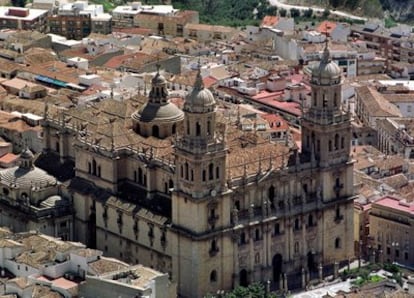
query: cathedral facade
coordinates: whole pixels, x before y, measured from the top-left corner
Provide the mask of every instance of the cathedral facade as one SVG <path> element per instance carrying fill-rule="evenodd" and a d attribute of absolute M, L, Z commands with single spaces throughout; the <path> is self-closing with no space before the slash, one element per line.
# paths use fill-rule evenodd
<path fill-rule="evenodd" d="M 341 71 L 332 61 L 327 47 L 321 63 L 313 69 L 311 78 L 312 94 L 311 106 L 303 113 L 301 148 L 289 148 L 285 145 L 272 143 L 255 132 L 240 131 L 237 121 L 229 121 L 210 91 L 204 87 L 199 73 L 192 90 L 180 108 L 169 100 L 165 77 L 158 73 L 154 76 L 149 97 L 119 102 L 110 100 L 90 106 L 64 111 L 45 110 L 45 150 L 60 156 L 61 161 L 72 161 L 75 166 L 75 173 L 66 190 L 71 197 L 76 211 L 74 224 L 77 240 L 102 250 L 106 255 L 120 258 L 131 263 L 140 263 L 168 273 L 182 297 L 198 297 L 255 281 L 270 282 L 273 289 L 287 290 L 306 286 L 312 280 L 336 273 L 339 264 L 353 258 L 353 163 L 350 156 L 351 116 L 341 108 Z"/>

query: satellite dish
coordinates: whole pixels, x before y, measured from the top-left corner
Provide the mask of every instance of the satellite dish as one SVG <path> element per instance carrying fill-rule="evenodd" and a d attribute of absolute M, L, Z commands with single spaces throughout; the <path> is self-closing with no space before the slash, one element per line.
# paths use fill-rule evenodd
<path fill-rule="evenodd" d="M 215 197 L 217 194 L 216 190 L 213 189 L 210 194 L 211 194 L 212 197 Z"/>

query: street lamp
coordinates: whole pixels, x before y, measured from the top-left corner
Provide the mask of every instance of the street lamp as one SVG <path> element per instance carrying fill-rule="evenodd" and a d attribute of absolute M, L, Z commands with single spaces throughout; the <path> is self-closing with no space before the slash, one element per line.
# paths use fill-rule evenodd
<path fill-rule="evenodd" d="M 265 294 L 265 298 L 267 298 L 270 292 L 270 287 L 271 281 L 269 280 L 267 280 L 266 285 Z"/>

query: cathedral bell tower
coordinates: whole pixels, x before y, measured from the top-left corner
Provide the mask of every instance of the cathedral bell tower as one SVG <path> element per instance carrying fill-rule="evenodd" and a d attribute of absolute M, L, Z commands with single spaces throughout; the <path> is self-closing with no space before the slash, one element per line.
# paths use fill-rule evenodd
<path fill-rule="evenodd" d="M 226 186 L 226 166 L 227 150 L 225 136 L 225 125 L 216 121 L 216 102 L 211 92 L 204 87 L 199 69 L 193 89 L 186 98 L 184 106 L 184 122 L 183 129 L 177 135 L 175 146 L 175 185 L 172 195 L 172 231 L 176 232 L 172 235 L 172 278 L 179 281 L 178 288 L 181 297 L 201 297 L 208 292 L 214 292 L 226 285 L 231 284 L 231 266 L 225 267 L 223 261 L 226 257 L 226 248 L 233 244 L 230 237 L 224 237 L 222 230 L 230 225 L 230 205 L 229 192 Z"/>
<path fill-rule="evenodd" d="M 177 168 L 176 183 L 176 190 L 189 196 L 194 199 L 199 199 L 209 196 L 215 196 L 224 190 L 225 184 L 226 146 L 224 132 L 216 124 L 216 103 L 214 97 L 210 91 L 204 87 L 201 75 L 199 70 L 192 92 L 186 98 L 183 110 L 185 115 L 182 135 L 178 136 L 175 146 L 176 150 L 176 164 Z"/>
<path fill-rule="evenodd" d="M 318 203 L 318 211 L 321 218 L 319 228 L 322 241 L 316 246 L 322 257 L 321 263 L 330 264 L 351 258 L 353 250 L 353 202 L 354 198 L 353 175 L 353 162 L 350 154 L 351 136 L 351 120 L 350 113 L 342 108 L 341 101 L 341 71 L 338 65 L 331 61 L 330 51 L 326 43 L 320 64 L 313 67 L 310 82 L 311 88 L 311 106 L 304 111 L 302 121 L 302 144 L 301 161 L 311 169 L 317 188 L 315 197 Z"/>
<path fill-rule="evenodd" d="M 313 67 L 310 83 L 312 88 L 311 95 L 311 105 L 308 109 L 304 111 L 302 121 L 302 160 L 306 160 L 311 163 L 314 168 L 319 170 L 321 174 L 319 177 L 319 189 L 318 194 L 324 202 L 340 202 L 342 199 L 346 201 L 354 196 L 353 185 L 353 163 L 350 155 L 351 133 L 351 119 L 349 111 L 343 111 L 341 103 L 341 71 L 338 65 L 331 61 L 330 51 L 326 43 L 320 64 Z"/>
<path fill-rule="evenodd" d="M 303 154 L 317 163 L 319 167 L 327 167 L 346 162 L 349 158 L 350 152 L 351 130 L 350 113 L 343 110 L 341 103 L 341 71 L 338 65 L 331 60 L 328 44 L 326 44 L 320 64 L 315 66 L 311 69 L 312 73 L 310 83 L 312 89 L 311 94 L 311 106 L 303 112 L 302 127 L 302 154 Z"/>

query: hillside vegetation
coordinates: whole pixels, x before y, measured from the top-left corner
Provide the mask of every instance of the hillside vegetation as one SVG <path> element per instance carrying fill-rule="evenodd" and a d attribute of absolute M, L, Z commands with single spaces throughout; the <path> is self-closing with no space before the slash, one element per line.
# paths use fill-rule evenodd
<path fill-rule="evenodd" d="M 249 24 L 258 24 L 260 19 L 265 15 L 275 15 L 278 9 L 277 7 L 270 6 L 266 0 L 172 0 L 172 4 L 177 8 L 184 9 L 198 10 L 200 13 L 200 22 L 205 23 L 233 26 L 241 26 Z M 394 20 L 404 22 L 414 22 L 414 0 L 284 0 L 284 3 L 304 5 L 304 6 L 313 5 L 326 8 L 330 10 L 340 10 L 347 11 L 359 16 L 382 18 L 385 16 L 391 16 Z"/>
<path fill-rule="evenodd" d="M 276 13 L 276 8 L 268 5 L 267 0 L 189 0 L 173 0 L 172 3 L 175 8 L 197 10 L 200 14 L 200 22 L 204 23 L 225 25 L 230 26 L 241 26 L 249 24 L 258 24 L 264 15 L 270 14 L 273 15 Z"/>
<path fill-rule="evenodd" d="M 303 5 L 305 6 L 310 5 L 315 5 L 321 7 L 325 7 L 332 10 L 336 9 L 350 12 L 357 15 L 368 17 L 377 17 L 390 16 L 397 21 L 410 23 L 414 22 L 414 0 L 284 0 L 285 3 Z"/>

